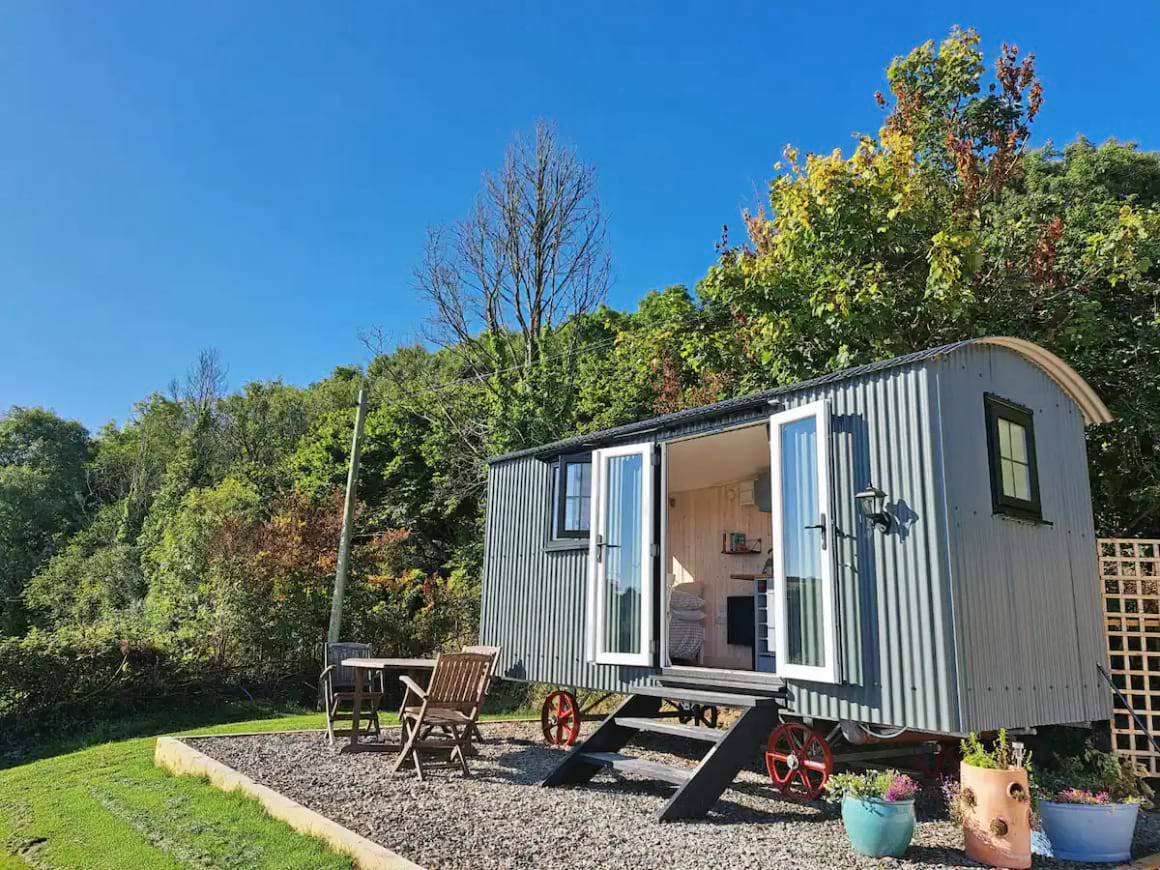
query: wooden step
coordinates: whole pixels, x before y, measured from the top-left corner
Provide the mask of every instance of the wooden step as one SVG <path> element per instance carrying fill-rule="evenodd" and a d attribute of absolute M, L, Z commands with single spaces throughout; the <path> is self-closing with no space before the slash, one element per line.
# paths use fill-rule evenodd
<path fill-rule="evenodd" d="M 760 672 L 719 674 L 711 671 L 699 673 L 692 673 L 685 671 L 675 672 L 666 668 L 657 679 L 659 685 L 669 689 L 679 689 L 701 690 L 749 695 L 785 696 L 786 690 L 784 681 L 772 675 Z"/>
<path fill-rule="evenodd" d="M 617 725 L 641 731 L 682 737 L 701 742 L 719 743 L 725 737 L 726 731 L 710 728 L 685 725 L 663 719 L 617 717 L 615 721 Z"/>
<path fill-rule="evenodd" d="M 714 706 L 746 708 L 778 706 L 781 700 L 778 696 L 760 695 L 722 691 L 710 691 L 673 686 L 635 685 L 627 689 L 631 694 L 662 698 L 667 700 Z"/>
<path fill-rule="evenodd" d="M 652 779 L 665 781 L 681 786 L 693 777 L 695 770 L 675 767 L 615 752 L 584 752 L 579 754 L 582 760 L 602 765 L 622 773 L 629 773 Z"/>

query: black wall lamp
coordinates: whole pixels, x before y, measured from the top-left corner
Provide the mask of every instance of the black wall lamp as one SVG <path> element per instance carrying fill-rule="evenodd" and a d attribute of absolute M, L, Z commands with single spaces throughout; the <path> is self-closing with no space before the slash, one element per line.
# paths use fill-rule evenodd
<path fill-rule="evenodd" d="M 885 510 L 886 498 L 886 493 L 874 486 L 870 485 L 856 494 L 855 499 L 859 511 L 863 517 L 871 522 L 885 533 L 889 533 L 893 525 L 893 517 Z"/>

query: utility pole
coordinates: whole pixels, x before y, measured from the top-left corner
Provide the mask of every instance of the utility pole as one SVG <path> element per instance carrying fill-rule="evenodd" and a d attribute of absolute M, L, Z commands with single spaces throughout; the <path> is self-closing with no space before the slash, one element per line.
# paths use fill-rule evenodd
<path fill-rule="evenodd" d="M 337 643 L 340 639 L 344 593 L 348 572 L 349 559 L 354 517 L 354 509 L 357 487 L 362 437 L 367 406 L 367 386 L 365 378 L 360 385 L 345 499 L 336 574 L 333 593 L 328 635 L 328 643 Z"/>

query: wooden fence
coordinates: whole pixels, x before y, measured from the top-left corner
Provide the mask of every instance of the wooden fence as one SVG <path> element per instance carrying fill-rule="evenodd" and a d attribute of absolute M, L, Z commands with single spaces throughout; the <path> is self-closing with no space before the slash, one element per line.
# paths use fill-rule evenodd
<path fill-rule="evenodd" d="M 1126 539 L 1100 539 L 1099 544 L 1099 565 L 1111 677 L 1152 734 L 1160 734 L 1160 540 Z M 1121 701 L 1116 698 L 1112 725 L 1113 745 L 1117 752 L 1142 764 L 1154 776 L 1160 775 L 1160 754 L 1155 751 Z"/>

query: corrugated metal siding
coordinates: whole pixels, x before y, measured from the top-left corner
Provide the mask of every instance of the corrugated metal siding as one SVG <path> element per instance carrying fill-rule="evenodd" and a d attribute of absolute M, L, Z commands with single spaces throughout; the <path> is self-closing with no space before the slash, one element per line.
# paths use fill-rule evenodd
<path fill-rule="evenodd" d="M 506 462 L 491 469 L 488 488 L 489 495 L 481 619 L 481 643 L 500 646 L 500 674 L 513 679 L 603 690 L 618 690 L 652 676 L 651 669 L 592 665 L 584 659 L 584 615 L 587 549 L 549 551 L 544 548 L 548 527 L 551 475 L 551 465 L 529 456 Z"/>
<path fill-rule="evenodd" d="M 827 719 L 847 718 L 940 731 L 959 731 L 954 645 L 945 558 L 937 531 L 942 494 L 931 444 L 930 404 L 924 367 L 877 370 L 862 378 L 805 390 L 780 398 L 787 407 L 823 398 L 831 400 L 836 554 L 844 685 L 789 682 L 790 706 L 798 712 Z M 584 662 L 584 605 L 586 550 L 544 551 L 549 505 L 550 465 L 527 455 L 497 464 L 491 469 L 483 621 L 483 642 L 503 647 L 502 671 L 512 678 L 606 690 L 623 689 L 635 682 L 652 682 L 655 670 L 598 666 Z M 904 533 L 886 537 L 856 519 L 853 493 L 872 482 L 890 494 L 893 509 L 906 520 Z M 655 440 L 670 440 L 768 418 L 768 413 L 748 410 L 714 420 L 695 420 L 651 434 Z"/>
<path fill-rule="evenodd" d="M 833 492 L 843 685 L 789 682 L 792 708 L 803 714 L 828 719 L 846 719 L 948 732 L 960 730 L 954 648 L 945 552 L 940 549 L 941 479 L 932 442 L 931 408 L 925 367 L 896 369 L 792 396 L 789 406 L 825 398 L 832 403 Z M 890 511 L 901 521 L 901 529 L 886 536 L 858 519 L 853 495 L 872 482 L 887 493 Z"/>
<path fill-rule="evenodd" d="M 949 530 L 956 623 L 960 642 L 960 686 L 964 730 L 1102 719 L 1110 715 L 1109 695 L 1100 684 L 1095 665 L 1105 659 L 1097 582 L 1096 549 L 1082 417 L 1076 405 L 1048 376 L 1005 348 L 973 346 L 931 365 L 941 404 L 942 441 L 946 456 Z M 1033 409 L 1043 517 L 1053 525 L 1034 525 L 992 515 L 983 397 L 989 391 Z"/>
<path fill-rule="evenodd" d="M 844 685 L 790 682 L 790 704 L 799 713 L 829 719 L 845 718 L 945 732 L 1104 718 L 1109 712 L 1106 694 L 1096 685 L 1094 663 L 1103 657 L 1092 523 L 1081 416 L 1074 402 L 1045 374 L 1012 351 L 988 346 L 964 346 L 951 354 L 779 395 L 786 407 L 827 397 L 833 410 L 834 506 Z M 530 455 L 498 462 L 490 472 L 482 621 L 484 642 L 502 646 L 502 671 L 511 678 L 604 690 L 622 689 L 656 678 L 652 669 L 592 665 L 583 661 L 586 550 L 546 551 L 551 465 Z M 982 395 L 987 389 L 1034 408 L 1045 514 L 1053 527 L 1034 527 L 991 516 Z M 871 482 L 884 489 L 904 530 L 886 536 L 856 519 L 853 493 Z M 637 437 L 641 440 L 668 440 L 767 417 L 750 407 L 716 420 L 694 419 Z"/>

